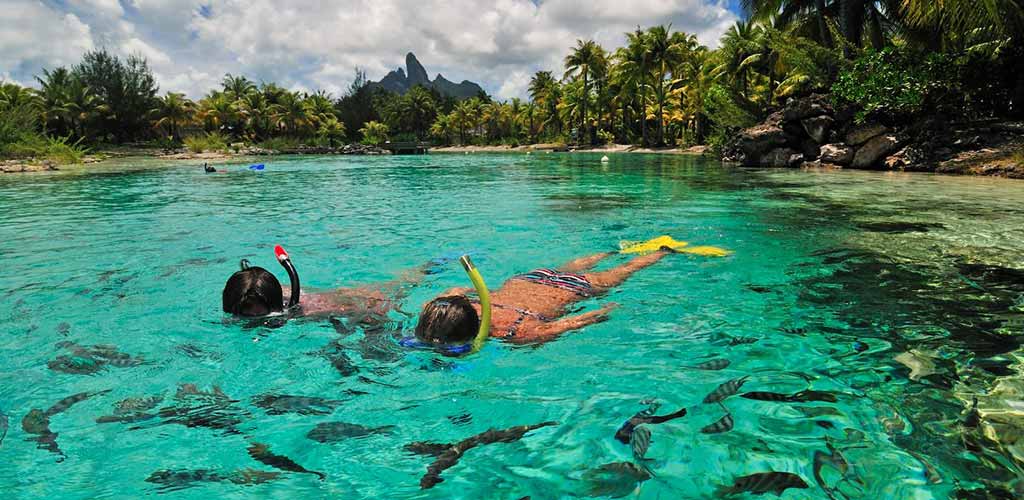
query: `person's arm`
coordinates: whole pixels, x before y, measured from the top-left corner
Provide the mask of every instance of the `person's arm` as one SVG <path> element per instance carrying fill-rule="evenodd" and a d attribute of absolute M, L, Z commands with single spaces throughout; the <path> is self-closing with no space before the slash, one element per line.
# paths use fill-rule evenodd
<path fill-rule="evenodd" d="M 537 327 L 524 331 L 509 340 L 516 342 L 528 342 L 552 340 L 564 333 L 608 320 L 608 313 L 617 308 L 619 304 L 611 303 L 598 310 L 577 315 L 571 316 L 548 322 L 540 323 Z"/>

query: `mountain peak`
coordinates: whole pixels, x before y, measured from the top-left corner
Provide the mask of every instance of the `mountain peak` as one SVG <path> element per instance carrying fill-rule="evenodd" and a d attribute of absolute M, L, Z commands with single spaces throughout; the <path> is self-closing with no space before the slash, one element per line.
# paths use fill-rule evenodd
<path fill-rule="evenodd" d="M 430 80 L 427 72 L 423 66 L 418 60 L 413 52 L 407 52 L 405 59 L 405 68 L 399 68 L 389 73 L 378 82 L 371 82 L 367 84 L 373 88 L 380 88 L 389 92 L 404 94 L 414 86 L 419 85 L 436 90 L 440 94 L 458 99 L 466 99 L 477 96 L 484 91 L 478 84 L 464 79 L 459 85 L 449 81 L 439 74 L 433 81 Z"/>
<path fill-rule="evenodd" d="M 410 88 L 415 85 L 427 85 L 430 81 L 428 75 L 424 67 L 419 62 L 413 53 L 409 52 L 406 56 L 406 72 L 408 76 L 408 84 Z"/>

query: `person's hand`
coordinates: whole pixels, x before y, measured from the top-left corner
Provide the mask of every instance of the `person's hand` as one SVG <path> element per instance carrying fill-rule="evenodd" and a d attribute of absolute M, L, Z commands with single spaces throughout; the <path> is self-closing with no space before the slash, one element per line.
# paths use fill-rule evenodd
<path fill-rule="evenodd" d="M 607 304 L 595 312 L 600 321 L 604 321 L 608 319 L 608 314 L 619 307 L 619 304 L 613 302 Z"/>

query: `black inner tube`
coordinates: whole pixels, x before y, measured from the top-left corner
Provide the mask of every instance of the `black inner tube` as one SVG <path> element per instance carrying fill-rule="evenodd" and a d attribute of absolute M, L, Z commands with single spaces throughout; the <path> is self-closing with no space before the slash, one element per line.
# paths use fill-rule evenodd
<path fill-rule="evenodd" d="M 299 304 L 300 294 L 300 283 L 298 274 L 294 266 L 289 258 L 278 260 L 287 272 L 291 285 L 291 292 L 286 308 L 292 308 Z"/>

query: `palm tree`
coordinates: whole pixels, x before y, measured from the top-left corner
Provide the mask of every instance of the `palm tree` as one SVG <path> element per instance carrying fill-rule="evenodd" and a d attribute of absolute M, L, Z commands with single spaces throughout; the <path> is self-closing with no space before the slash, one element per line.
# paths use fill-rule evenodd
<path fill-rule="evenodd" d="M 156 107 L 151 112 L 154 127 L 161 127 L 166 128 L 173 140 L 180 140 L 180 125 L 192 121 L 196 108 L 195 103 L 185 97 L 184 94 L 178 93 L 168 92 L 164 97 L 158 98 Z"/>
<path fill-rule="evenodd" d="M 344 124 L 340 122 L 337 118 L 331 115 L 319 122 L 316 134 L 321 140 L 326 140 L 330 146 L 334 146 L 337 140 L 344 137 L 346 134 L 346 130 Z"/>
<path fill-rule="evenodd" d="M 208 95 L 199 101 L 196 118 L 203 123 L 207 130 L 222 130 L 230 127 L 237 117 L 235 102 L 226 94 L 219 91 L 211 91 Z"/>
<path fill-rule="evenodd" d="M 745 99 L 749 98 L 749 85 L 754 62 L 756 62 L 756 58 L 751 58 L 757 54 L 760 46 L 761 26 L 751 21 L 738 21 L 725 32 L 721 39 L 721 52 L 724 56 L 724 60 L 717 70 L 721 74 L 727 74 L 731 80 L 733 85 L 738 87 L 741 96 Z"/>
<path fill-rule="evenodd" d="M 429 131 L 430 135 L 441 140 L 444 145 L 448 145 L 451 143 L 452 125 L 452 114 L 443 114 L 438 116 L 434 123 L 431 126 Z"/>
<path fill-rule="evenodd" d="M 561 123 L 558 117 L 558 111 L 557 107 L 561 96 L 560 88 L 558 83 L 549 71 L 538 71 L 531 79 L 529 86 L 530 95 L 533 102 L 538 104 L 544 115 L 541 125 L 541 130 L 545 130 L 549 127 L 554 127 L 556 133 L 561 133 Z"/>
<path fill-rule="evenodd" d="M 577 45 L 565 59 L 564 64 L 566 68 L 565 78 L 572 78 L 582 79 L 582 106 L 580 114 L 580 138 L 589 137 L 586 126 L 587 122 L 587 103 L 589 91 L 588 80 L 594 66 L 599 64 L 603 56 L 603 50 L 594 40 L 577 40 Z"/>
<path fill-rule="evenodd" d="M 650 53 L 647 49 L 645 33 L 638 27 L 636 31 L 627 34 L 627 45 L 617 50 L 615 57 L 617 63 L 613 71 L 613 76 L 623 90 L 633 97 L 640 121 L 642 144 L 647 146 L 646 94 L 650 71 Z"/>
<path fill-rule="evenodd" d="M 299 94 L 291 92 L 284 92 L 278 99 L 273 118 L 277 127 L 284 130 L 287 135 L 294 136 L 309 128 L 312 124 L 311 116 L 302 98 Z"/>
<path fill-rule="evenodd" d="M 261 139 L 266 137 L 272 127 L 272 119 L 275 112 L 275 107 L 268 102 L 264 94 L 260 92 L 250 92 L 235 103 L 247 135 L 254 139 Z"/>
<path fill-rule="evenodd" d="M 472 99 L 464 100 L 457 103 L 451 115 L 451 121 L 453 126 L 459 130 L 460 143 L 466 145 L 466 131 L 476 126 L 477 110 L 479 103 L 476 98 Z"/>
<path fill-rule="evenodd" d="M 79 139 L 86 138 L 87 132 L 87 124 L 109 112 L 111 108 L 102 102 L 100 98 L 80 79 L 74 78 L 67 88 L 65 96 L 66 100 L 66 116 L 72 131 Z"/>
<path fill-rule="evenodd" d="M 256 84 L 243 76 L 234 77 L 231 73 L 227 73 L 222 80 L 222 85 L 224 93 L 228 94 L 234 99 L 239 99 L 256 90 Z"/>
<path fill-rule="evenodd" d="M 376 121 L 368 121 L 359 131 L 363 136 L 363 143 L 379 146 L 388 140 L 389 129 L 387 125 Z"/>
<path fill-rule="evenodd" d="M 40 113 L 44 132 L 52 130 L 59 135 L 67 132 L 70 127 L 68 123 L 70 111 L 67 104 L 68 91 L 74 79 L 71 72 L 63 67 L 59 67 L 52 71 L 43 69 L 43 77 L 35 77 L 40 86 L 38 93 Z"/>
<path fill-rule="evenodd" d="M 659 25 L 648 29 L 646 36 L 646 47 L 650 54 L 650 59 L 656 85 L 655 94 L 658 105 L 658 111 L 657 115 L 659 125 L 658 144 L 664 146 L 664 132 L 665 126 L 664 111 L 667 95 L 664 88 L 665 80 L 672 67 L 676 66 L 685 56 L 684 47 L 680 45 L 678 40 L 669 34 L 670 26 Z"/>

